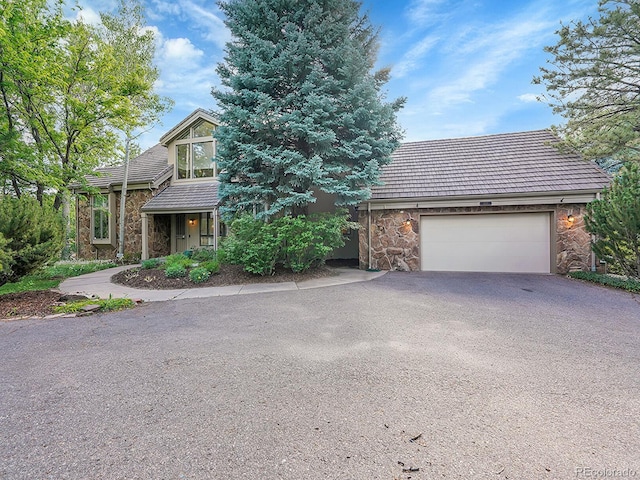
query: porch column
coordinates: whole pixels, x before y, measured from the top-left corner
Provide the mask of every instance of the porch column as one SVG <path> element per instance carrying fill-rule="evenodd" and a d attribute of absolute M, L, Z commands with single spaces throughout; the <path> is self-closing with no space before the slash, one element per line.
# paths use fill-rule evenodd
<path fill-rule="evenodd" d="M 147 213 L 141 213 L 142 227 L 142 249 L 141 260 L 149 260 L 148 235 L 148 220 Z"/>
<path fill-rule="evenodd" d="M 215 208 L 212 213 L 212 217 L 214 224 L 214 250 L 218 250 L 219 225 L 218 216 L 218 210 L 219 209 Z"/>

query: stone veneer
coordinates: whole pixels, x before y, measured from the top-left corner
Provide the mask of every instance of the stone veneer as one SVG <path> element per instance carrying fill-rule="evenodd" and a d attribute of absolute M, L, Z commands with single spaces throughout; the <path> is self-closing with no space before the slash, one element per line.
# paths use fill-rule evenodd
<path fill-rule="evenodd" d="M 362 269 L 370 268 L 383 270 L 420 271 L 420 216 L 427 214 L 483 213 L 497 212 L 542 211 L 555 212 L 556 226 L 555 232 L 556 264 L 556 273 L 564 274 L 570 271 L 591 269 L 591 236 L 585 229 L 583 218 L 585 205 L 570 204 L 566 205 L 546 205 L 491 207 L 459 207 L 393 210 L 371 210 L 371 266 L 367 265 L 369 260 L 367 221 L 368 211 L 359 210 L 359 262 Z M 570 213 L 576 218 L 572 226 L 567 222 L 567 218 Z"/>
<path fill-rule="evenodd" d="M 83 259 L 115 259 L 118 250 L 120 207 L 120 192 L 116 192 L 115 212 L 111 213 L 116 215 L 116 237 L 113 245 L 97 245 L 91 244 L 91 211 L 88 199 L 79 197 L 79 203 L 77 217 L 77 257 Z M 148 189 L 128 190 L 125 210 L 125 259 L 139 260 L 142 252 L 142 228 L 141 207 L 150 200 L 155 192 Z M 170 215 L 154 215 L 148 214 L 149 256 L 151 258 L 170 254 L 170 241 L 171 219 Z"/>

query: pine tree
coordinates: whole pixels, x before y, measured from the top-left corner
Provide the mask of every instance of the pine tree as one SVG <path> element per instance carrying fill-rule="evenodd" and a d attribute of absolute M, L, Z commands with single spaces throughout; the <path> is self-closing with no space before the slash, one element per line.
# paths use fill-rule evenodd
<path fill-rule="evenodd" d="M 398 147 L 402 134 L 395 117 L 405 99 L 387 102 L 382 88 L 389 78 L 389 69 L 373 72 L 377 51 L 377 33 L 366 15 L 361 15 L 359 2 L 347 0 L 229 0 L 220 4 L 234 39 L 227 44 L 226 59 L 217 69 L 224 89 L 214 89 L 213 94 L 221 110 L 222 127 L 217 130 L 217 161 L 221 171 L 219 192 L 227 214 L 249 211 L 259 204 L 264 216 L 302 213 L 308 204 L 315 202 L 314 190 L 333 194 L 337 206 L 356 205 L 370 196 L 370 187 L 378 182 L 380 167 L 388 163 L 392 152 Z"/>
<path fill-rule="evenodd" d="M 631 277 L 640 278 L 640 167 L 637 162 L 628 162 L 618 173 L 614 178 L 610 186 L 603 191 L 601 199 L 594 201 L 587 205 L 587 213 L 585 220 L 587 230 L 596 236 L 596 240 L 593 244 L 593 250 L 598 256 L 614 266 L 617 271 Z"/>

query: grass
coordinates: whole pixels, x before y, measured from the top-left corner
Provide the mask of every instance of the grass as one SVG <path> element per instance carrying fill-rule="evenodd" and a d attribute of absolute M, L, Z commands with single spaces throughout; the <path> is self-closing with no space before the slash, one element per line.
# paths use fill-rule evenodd
<path fill-rule="evenodd" d="M 54 307 L 54 313 L 77 313 L 82 311 L 83 307 L 90 305 L 99 305 L 100 307 L 99 312 L 108 312 L 121 310 L 134 307 L 136 303 L 132 300 L 127 298 L 110 298 L 108 299 L 90 299 L 73 302 L 67 304 Z"/>
<path fill-rule="evenodd" d="M 30 275 L 25 277 L 18 282 L 5 284 L 0 287 L 0 295 L 11 293 L 16 293 L 30 291 L 46 290 L 57 287 L 60 283 L 64 279 L 117 266 L 115 263 L 106 261 L 93 261 L 89 262 L 81 261 L 59 261 L 52 265 L 46 267 Z"/>
<path fill-rule="evenodd" d="M 621 289 L 635 293 L 640 293 L 640 281 L 632 278 L 617 277 L 609 275 L 592 272 L 586 272 L 578 271 L 569 273 L 569 277 L 586 281 L 610 287 Z"/>

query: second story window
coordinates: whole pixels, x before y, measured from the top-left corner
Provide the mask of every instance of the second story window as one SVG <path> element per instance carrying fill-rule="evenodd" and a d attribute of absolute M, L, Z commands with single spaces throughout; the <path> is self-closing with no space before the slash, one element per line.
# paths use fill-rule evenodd
<path fill-rule="evenodd" d="M 215 152 L 214 141 L 212 135 L 215 127 L 212 123 L 202 120 L 188 129 L 184 131 L 180 137 L 176 140 L 176 157 L 177 179 L 213 178 L 217 176 L 215 161 Z"/>

